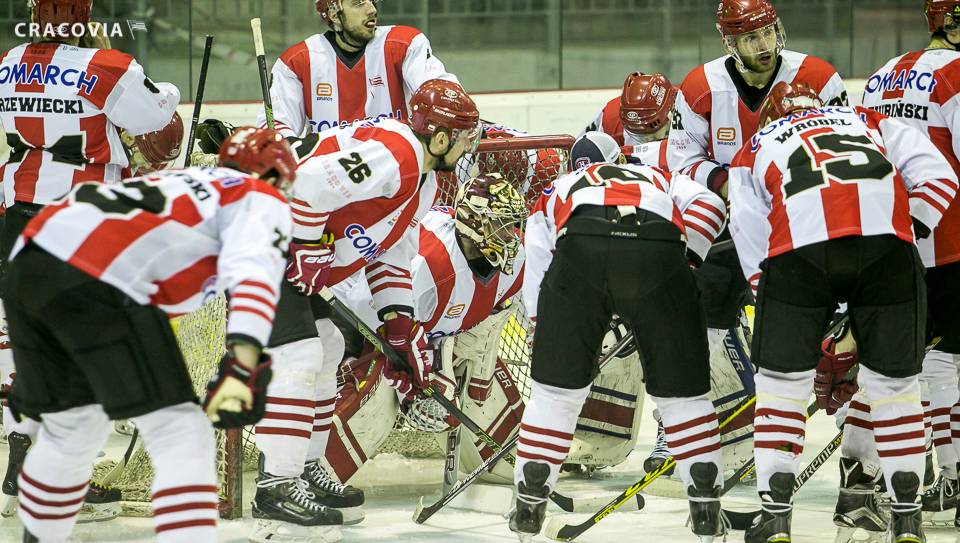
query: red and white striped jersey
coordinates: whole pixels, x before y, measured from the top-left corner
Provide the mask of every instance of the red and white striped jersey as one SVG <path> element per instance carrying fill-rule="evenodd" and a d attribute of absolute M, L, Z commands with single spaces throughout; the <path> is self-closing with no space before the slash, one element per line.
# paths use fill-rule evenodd
<path fill-rule="evenodd" d="M 524 270 L 524 253 L 521 249 L 515 261 L 513 274 L 507 275 L 494 269 L 489 277 L 481 279 L 472 270 L 458 243 L 453 207 L 434 207 L 424 218 L 419 227 L 419 251 L 412 263 L 414 315 L 422 324 L 429 340 L 452 336 L 472 328 L 492 314 L 495 309 L 519 291 Z M 366 280 L 358 274 L 333 288 L 334 293 L 357 313 L 364 322 L 375 328 L 379 323 Z"/>
<path fill-rule="evenodd" d="M 669 171 L 667 159 L 667 154 L 669 143 L 669 139 L 665 138 L 664 139 L 637 144 L 621 146 L 621 151 L 624 155 L 639 160 L 642 164 L 647 165 L 655 166 L 665 171 Z"/>
<path fill-rule="evenodd" d="M 12 254 L 12 259 L 28 241 L 82 271 L 123 291 L 138 303 L 153 305 L 174 316 L 192 312 L 222 289 L 230 296 L 227 334 L 243 334 L 265 345 L 271 332 L 279 288 L 285 266 L 285 255 L 293 226 L 288 203 L 272 186 L 229 168 L 192 168 L 183 170 L 168 170 L 116 184 L 82 183 L 64 198 L 45 207 L 26 227 Z"/>
<path fill-rule="evenodd" d="M 728 55 L 699 66 L 688 74 L 681 85 L 676 101 L 673 122 L 669 138 L 668 159 L 671 171 L 680 171 L 713 190 L 719 188 L 709 186 L 717 169 L 729 165 L 740 148 L 748 142 L 758 129 L 760 99 L 751 104 L 745 103 L 742 77 L 736 71 L 732 57 Z M 847 101 L 845 88 L 841 79 L 832 65 L 817 57 L 785 50 L 781 53 L 776 75 L 767 86 L 767 91 L 779 82 L 805 82 L 819 93 L 826 105 L 845 105 Z M 737 73 L 736 79 L 730 73 Z"/>
<path fill-rule="evenodd" d="M 392 119 L 382 119 L 361 122 L 311 135 L 294 145 L 300 163 L 293 187 L 292 207 L 295 240 L 318 241 L 325 231 L 335 236 L 336 257 L 328 284 L 335 285 L 364 268 L 378 309 L 384 313 L 400 309 L 412 313 L 413 306 L 410 267 L 417 250 L 416 227 L 435 201 L 437 194 L 436 174 L 422 172 L 424 157 L 423 147 L 408 125 Z"/>
<path fill-rule="evenodd" d="M 332 31 L 314 35 L 286 50 L 273 66 L 271 93 L 276 128 L 286 137 L 312 133 L 366 119 L 385 118 L 408 120 L 408 101 L 423 82 L 433 79 L 457 80 L 455 76 L 447 72 L 442 62 L 434 55 L 428 39 L 417 29 L 405 26 L 379 26 L 360 56 L 352 65 L 338 54 L 332 42 L 335 38 Z M 265 115 L 261 114 L 258 124 L 265 127 Z"/>
<path fill-rule="evenodd" d="M 578 137 L 589 131 L 598 131 L 606 134 L 610 136 L 621 146 L 628 146 L 639 145 L 643 143 L 632 133 L 624 129 L 620 116 L 620 105 L 621 97 L 617 96 L 608 101 L 600 110 L 595 118 L 578 136 Z"/>
<path fill-rule="evenodd" d="M 863 105 L 888 116 L 896 118 L 925 132 L 947 160 L 956 175 L 960 176 L 960 92 L 960 52 L 940 49 L 911 52 L 891 59 L 866 81 Z M 924 264 L 928 267 L 939 266 L 960 260 L 960 206 L 951 204 L 938 226 L 928 238 L 916 240 Z"/>
<path fill-rule="evenodd" d="M 169 83 L 153 83 L 133 57 L 120 51 L 83 48 L 49 42 L 21 45 L 0 56 L 0 117 L 11 149 L 7 163 L 0 168 L 6 206 L 11 206 L 16 201 L 40 204 L 47 204 L 65 195 L 74 185 L 86 181 L 115 182 L 121 180 L 121 170 L 129 164 L 117 128 L 123 128 L 132 136 L 158 130 L 168 124 L 181 97 L 177 88 Z"/>
<path fill-rule="evenodd" d="M 869 109 L 858 106 L 804 110 L 787 116 L 762 128 L 736 156 L 730 170 L 729 194 L 731 203 L 730 228 L 745 276 L 755 291 L 760 277 L 760 264 L 763 260 L 807 245 L 847 236 L 894 235 L 911 243 L 915 240 L 911 217 L 934 229 L 957 192 L 957 178 L 935 146 L 917 129 Z"/>
<path fill-rule="evenodd" d="M 527 223 L 524 244 L 526 255 L 526 267 L 522 288 L 527 314 L 535 318 L 540 285 L 552 260 L 558 237 L 575 209 L 580 205 L 629 206 L 652 212 L 674 223 L 682 231 L 688 249 L 696 253 L 699 258 L 705 259 L 710 247 L 725 225 L 726 209 L 721 198 L 683 174 L 673 174 L 655 167 L 640 165 L 593 164 L 561 176 L 545 189 L 535 205 Z"/>

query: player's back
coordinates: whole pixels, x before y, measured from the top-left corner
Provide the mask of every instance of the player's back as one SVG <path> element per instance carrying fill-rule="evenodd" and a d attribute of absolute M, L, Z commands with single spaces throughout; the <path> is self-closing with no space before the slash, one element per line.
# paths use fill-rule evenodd
<path fill-rule="evenodd" d="M 179 96 L 164 108 L 142 108 L 137 111 L 122 111 L 130 105 L 120 98 L 129 86 L 153 86 L 133 57 L 119 51 L 82 48 L 50 42 L 21 45 L 5 53 L 0 63 L 0 114 L 11 148 L 9 161 L 2 170 L 7 206 L 16 201 L 44 204 L 62 196 L 75 184 L 86 181 L 119 181 L 122 170 L 128 163 L 114 120 L 125 115 L 131 118 L 127 124 L 134 135 L 158 129 L 168 122 Z"/>
<path fill-rule="evenodd" d="M 290 212 L 285 199 L 272 186 L 231 169 L 221 168 L 192 168 L 184 170 L 169 170 L 117 184 L 84 183 L 78 186 L 64 199 L 48 206 L 26 227 L 14 254 L 20 250 L 24 241 L 29 241 L 77 268 L 124 291 L 138 302 L 156 305 L 172 314 L 182 314 L 193 310 L 217 290 L 218 260 L 223 246 L 246 242 L 251 263 L 263 248 L 257 245 L 267 237 L 280 244 L 290 230 Z"/>
<path fill-rule="evenodd" d="M 863 101 L 864 106 L 918 128 L 926 133 L 956 173 L 960 176 L 960 163 L 956 151 L 958 134 L 953 134 L 952 129 L 960 116 L 960 107 L 957 103 L 956 96 L 960 87 L 960 52 L 942 49 L 909 52 L 893 58 L 867 79 Z M 925 239 L 918 240 L 918 248 L 926 266 L 942 265 L 960 260 L 960 206 L 951 205 L 932 235 Z"/>
<path fill-rule="evenodd" d="M 767 194 L 767 202 L 771 207 L 769 221 L 771 230 L 769 253 L 771 257 L 801 246 L 846 236 L 867 236 L 891 234 L 913 243 L 908 192 L 901 175 L 884 153 L 886 146 L 878 124 L 886 118 L 860 107 L 825 107 L 791 114 L 762 128 L 738 156 L 732 167 L 752 168 L 753 176 Z"/>

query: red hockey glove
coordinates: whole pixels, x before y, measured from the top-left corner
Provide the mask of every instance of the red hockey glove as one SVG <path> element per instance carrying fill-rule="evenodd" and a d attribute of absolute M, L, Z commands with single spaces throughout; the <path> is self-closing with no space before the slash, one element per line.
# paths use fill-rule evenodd
<path fill-rule="evenodd" d="M 249 369 L 237 361 L 230 351 L 221 358 L 217 372 L 207 384 L 207 393 L 203 403 L 203 409 L 211 419 L 215 428 L 222 429 L 239 428 L 259 422 L 265 414 L 267 388 L 272 376 L 270 356 L 262 352 L 255 368 Z M 231 403 L 240 403 L 240 411 L 229 408 Z"/>
<path fill-rule="evenodd" d="M 384 376 L 389 384 L 401 394 L 410 399 L 429 384 L 428 378 L 432 368 L 429 349 L 423 329 L 419 322 L 414 321 L 410 316 L 398 313 L 396 317 L 386 319 L 380 330 L 381 334 L 392 348 L 402 357 L 405 364 L 401 366 L 398 361 L 389 360 L 384 372 Z"/>
<path fill-rule="evenodd" d="M 859 355 L 855 352 L 847 352 L 835 353 L 837 340 L 832 337 L 825 339 L 822 346 L 823 355 L 816 370 L 814 386 L 817 406 L 826 411 L 828 415 L 833 415 L 840 407 L 849 402 L 858 389 L 856 378 L 850 380 L 846 378 L 849 371 L 857 362 Z"/>
<path fill-rule="evenodd" d="M 304 244 L 293 242 L 288 246 L 290 254 L 286 270 L 286 279 L 302 295 L 309 296 L 317 293 L 325 286 L 330 274 L 330 270 L 335 260 L 335 248 L 332 235 L 325 234 L 319 243 Z"/>

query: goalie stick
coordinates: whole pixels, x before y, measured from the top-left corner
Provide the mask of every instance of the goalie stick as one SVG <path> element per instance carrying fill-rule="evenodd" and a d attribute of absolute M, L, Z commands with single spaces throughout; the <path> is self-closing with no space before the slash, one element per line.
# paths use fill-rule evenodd
<path fill-rule="evenodd" d="M 185 155 L 185 167 L 190 167 L 192 163 L 192 156 L 195 140 L 195 136 L 201 111 L 205 86 L 210 58 L 214 39 L 213 35 L 207 35 L 200 71 L 191 124 Z"/>
<path fill-rule="evenodd" d="M 267 71 L 260 18 L 255 18 L 250 20 L 254 42 L 255 52 L 257 60 L 265 113 L 267 127 L 274 130 L 274 119 L 270 89 L 270 83 Z"/>
<path fill-rule="evenodd" d="M 328 287 L 323 287 L 318 294 L 339 314 L 360 332 L 374 347 L 385 355 L 388 359 L 405 364 L 398 353 L 373 330 L 357 317 L 355 313 L 339 300 Z M 481 428 L 450 400 L 435 391 L 432 386 L 427 386 L 421 391 L 424 395 L 434 399 L 446 409 L 449 414 L 455 418 L 486 445 L 496 452 L 503 448 L 496 440 Z M 554 492 L 549 498 L 562 508 L 573 502 L 569 499 Z M 507 454 L 505 458 L 512 465 L 516 462 L 513 454 Z"/>
<path fill-rule="evenodd" d="M 544 529 L 544 533 L 548 538 L 558 541 L 572 541 L 590 528 L 597 524 L 636 495 L 653 481 L 671 468 L 675 466 L 675 459 L 671 455 L 659 468 L 644 475 L 644 477 L 625 490 L 592 516 L 581 524 L 571 525 L 564 523 L 562 517 L 552 517 L 547 523 Z M 717 427 L 722 428 L 728 424 L 756 403 L 756 396 L 751 396 L 739 403 L 736 407 Z"/>
<path fill-rule="evenodd" d="M 444 489 L 445 493 L 439 500 L 426 507 L 421 496 L 412 518 L 416 523 L 421 524 L 452 501 L 485 473 L 491 471 L 498 461 L 506 457 L 517 443 L 519 438 L 519 432 L 503 444 L 502 448 L 476 468 L 462 480 L 456 482 L 449 490 Z M 554 493 L 551 498 L 561 509 L 567 512 L 578 512 L 589 505 L 573 498 Z M 633 332 L 629 331 L 598 361 L 598 365 L 601 370 L 609 361 L 622 351 L 625 346 L 633 339 Z M 642 509 L 644 505 L 643 498 L 638 495 L 638 509 Z"/>
<path fill-rule="evenodd" d="M 131 436 L 129 444 L 121 460 L 104 476 L 100 482 L 104 486 L 108 486 L 113 484 L 122 474 L 128 464 L 133 452 L 138 439 L 139 429 L 134 425 L 134 430 Z"/>

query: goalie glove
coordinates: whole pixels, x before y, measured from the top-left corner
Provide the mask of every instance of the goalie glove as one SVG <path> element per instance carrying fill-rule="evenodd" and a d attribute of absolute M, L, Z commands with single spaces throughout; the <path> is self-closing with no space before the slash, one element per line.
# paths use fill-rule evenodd
<path fill-rule="evenodd" d="M 398 312 L 395 317 L 386 319 L 379 331 L 389 345 L 403 358 L 402 362 L 388 359 L 384 372 L 384 376 L 390 386 L 397 390 L 403 399 L 410 400 L 429 384 L 429 376 L 432 369 L 432 361 L 424 332 L 422 326 L 407 315 Z"/>
<path fill-rule="evenodd" d="M 221 359 L 216 373 L 207 384 L 207 393 L 202 407 L 217 429 L 226 429 L 239 428 L 259 422 L 265 414 L 266 390 L 272 376 L 270 356 L 261 352 L 256 368 L 251 369 L 244 367 L 229 350 Z"/>
<path fill-rule="evenodd" d="M 299 293 L 305 296 L 310 296 L 317 293 L 325 286 L 330 274 L 331 268 L 336 258 L 335 247 L 332 234 L 325 234 L 317 243 L 303 243 L 291 242 L 289 248 L 289 257 L 286 272 L 286 279 Z"/>
<path fill-rule="evenodd" d="M 834 415 L 838 409 L 851 400 L 859 388 L 855 377 L 851 380 L 846 377 L 850 370 L 858 361 L 858 354 L 854 352 L 836 352 L 839 341 L 836 337 L 830 337 L 824 340 L 822 347 L 822 357 L 816 369 L 814 385 L 817 406 L 826 411 L 828 415 Z M 841 338 L 846 329 L 844 329 L 838 334 Z"/>
<path fill-rule="evenodd" d="M 236 131 L 236 127 L 216 119 L 206 119 L 197 125 L 196 132 L 196 137 L 198 141 L 198 146 L 203 153 L 218 155 L 223 142 L 231 136 Z"/>

